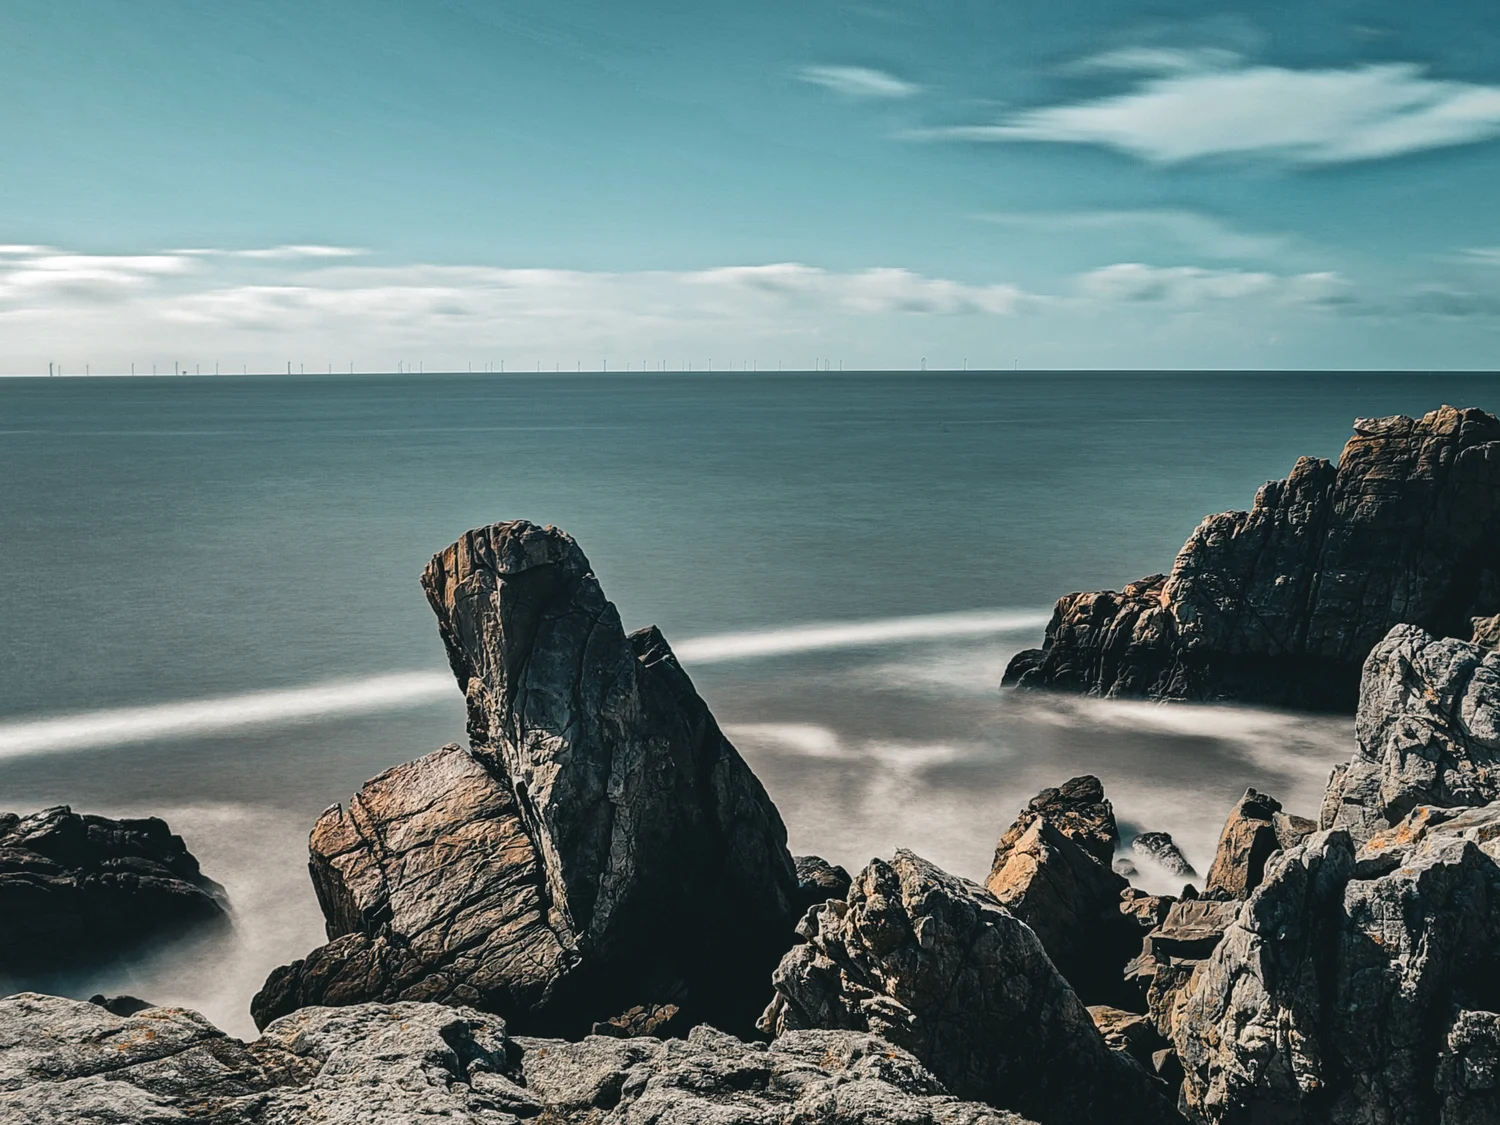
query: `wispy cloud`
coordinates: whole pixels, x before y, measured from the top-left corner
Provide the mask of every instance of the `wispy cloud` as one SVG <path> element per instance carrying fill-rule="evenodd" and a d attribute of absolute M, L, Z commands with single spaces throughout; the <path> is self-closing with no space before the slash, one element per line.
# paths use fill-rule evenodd
<path fill-rule="evenodd" d="M 1411 64 L 1381 64 L 1348 69 L 1298 70 L 1269 66 L 1241 67 L 1215 71 L 1186 71 L 1146 80 L 1128 92 L 1089 101 L 1024 110 L 994 124 L 954 126 L 924 131 L 923 136 L 969 141 L 1073 143 L 1108 147 L 1154 163 L 1174 164 L 1214 157 L 1260 158 L 1301 165 L 1321 165 L 1381 159 L 1434 148 L 1473 143 L 1500 136 L 1500 87 L 1427 78 L 1422 68 Z"/>
<path fill-rule="evenodd" d="M 276 261 L 335 259 L 362 256 L 368 252 L 359 248 L 328 245 L 306 244 L 290 244 L 271 247 L 234 250 L 213 248 L 192 248 L 170 251 L 174 254 L 199 257 L 216 257 Z"/>
<path fill-rule="evenodd" d="M 1066 68 L 1068 72 L 1081 74 L 1104 73 L 1131 73 L 1168 74 L 1223 69 L 1237 64 L 1241 57 L 1237 52 L 1215 47 L 1189 48 L 1157 46 L 1134 46 L 1115 49 L 1078 60 Z"/>
<path fill-rule="evenodd" d="M 1461 259 L 1471 264 L 1479 264 L 1489 266 L 1500 266 L 1500 247 L 1477 247 L 1466 249 L 1461 252 Z"/>
<path fill-rule="evenodd" d="M 994 212 L 977 216 L 983 220 L 1003 225 L 1053 231 L 1116 231 L 1170 239 L 1177 244 L 1209 257 L 1224 259 L 1256 259 L 1276 257 L 1287 251 L 1289 241 L 1285 237 L 1241 231 L 1215 216 L 1191 210 L 1166 208 L 1154 209 L 1138 209 L 1049 212 Z"/>
<path fill-rule="evenodd" d="M 1078 291 L 1086 298 L 1113 303 L 1146 303 L 1190 307 L 1213 303 L 1254 299 L 1288 305 L 1331 307 L 1347 304 L 1351 299 L 1350 284 L 1333 271 L 1285 275 L 1268 272 L 1186 266 L 1162 267 L 1133 262 L 1119 263 L 1086 272 L 1077 278 Z"/>
<path fill-rule="evenodd" d="M 900 99 L 910 97 L 920 92 L 923 87 L 881 70 L 866 67 L 825 65 L 804 67 L 799 73 L 801 80 L 828 89 L 846 97 L 858 99 Z"/>

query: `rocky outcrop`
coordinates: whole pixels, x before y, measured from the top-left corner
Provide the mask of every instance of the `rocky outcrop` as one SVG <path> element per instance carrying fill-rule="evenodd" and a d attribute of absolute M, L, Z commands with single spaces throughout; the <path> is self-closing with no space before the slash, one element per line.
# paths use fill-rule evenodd
<path fill-rule="evenodd" d="M 1133 852 L 1148 859 L 1170 874 L 1186 878 L 1197 878 L 1197 872 L 1187 860 L 1170 835 L 1164 832 L 1146 832 L 1138 835 L 1130 842 Z"/>
<path fill-rule="evenodd" d="M 255 1008 L 261 1022 L 304 1004 L 413 999 L 482 1005 L 508 1017 L 522 1030 L 580 1034 L 635 1007 L 675 1004 L 690 1021 L 748 1030 L 767 998 L 769 974 L 788 944 L 802 902 L 783 824 L 761 785 L 720 730 L 661 634 L 652 627 L 627 636 L 577 544 L 563 532 L 518 521 L 474 530 L 433 559 L 421 578 L 468 708 L 470 749 L 449 748 L 378 777 L 344 810 L 325 811 L 311 839 L 312 871 L 332 943 L 272 975 Z"/>
<path fill-rule="evenodd" d="M 873 1033 L 912 1052 L 955 1094 L 1013 1110 L 1048 1125 L 1177 1121 L 1149 1076 L 1127 1057 L 1109 1050 L 1075 993 L 1053 967 L 1035 934 L 982 889 L 945 873 L 911 853 L 902 851 L 891 862 L 874 861 L 856 877 L 846 900 L 814 907 L 798 927 L 807 942 L 793 947 L 775 973 L 776 996 L 762 1019 L 761 1028 L 779 1037 L 807 1028 L 846 1029 Z"/>
<path fill-rule="evenodd" d="M 627 1125 L 644 1122 L 733 1122 L 740 1125 L 1029 1125 L 1016 1115 L 954 1098 L 911 1054 L 865 1033 L 800 1031 L 771 1044 L 748 1044 L 702 1026 L 682 1040 L 588 1038 L 580 1042 L 509 1037 L 502 1020 L 475 1010 L 425 1003 L 306 1009 L 276 1022 L 248 1046 L 219 1032 L 193 1011 L 156 1007 L 121 1017 L 94 1005 L 34 993 L 0 999 L 0 1120 L 37 1125 L 129 1125 L 207 1122 L 216 1125 L 402 1125 L 419 1120 L 474 1125 L 517 1125 L 524 1120 L 559 1125 Z"/>
<path fill-rule="evenodd" d="M 13 980 L 37 973 L 76 968 L 126 954 L 155 939 L 178 936 L 192 929 L 227 925 L 226 899 L 220 886 L 201 874 L 198 862 L 162 820 L 155 818 L 114 820 L 98 816 L 76 814 L 64 805 L 30 815 L 0 814 L 0 974 Z"/>
<path fill-rule="evenodd" d="M 794 859 L 797 877 L 800 912 L 804 913 L 812 906 L 830 899 L 842 899 L 846 896 L 852 881 L 846 869 L 841 866 L 832 864 L 818 856 L 799 856 Z"/>
<path fill-rule="evenodd" d="M 1410 622 L 1438 636 L 1470 637 L 1471 619 L 1500 613 L 1500 421 L 1485 412 L 1444 407 L 1415 420 L 1401 416 L 1359 420 L 1336 465 L 1304 456 L 1286 479 L 1262 486 L 1250 511 L 1211 515 L 1191 534 L 1168 575 L 1154 575 L 1113 592 L 1071 594 L 1059 600 L 1041 649 L 1022 652 L 1011 663 L 1004 682 L 1026 688 L 1049 688 L 1115 697 L 1242 701 L 1346 711 L 1355 707 L 1363 659 L 1394 625 Z"/>
<path fill-rule="evenodd" d="M 1482 805 L 1500 798 L 1500 653 L 1476 644 L 1450 639 L 1440 640 L 1413 626 L 1397 626 L 1372 650 L 1366 663 L 1355 726 L 1357 749 L 1350 763 L 1333 771 L 1320 819 L 1323 828 L 1343 828 L 1358 842 L 1402 819 L 1417 805 L 1457 806 Z"/>
<path fill-rule="evenodd" d="M 1031 801 L 1000 839 L 986 887 L 1005 908 L 1032 928 L 1054 965 L 1087 1003 L 1125 1003 L 1121 969 L 1139 948 L 1139 929 L 1121 914 L 1121 895 L 1128 883 L 1110 864 L 1119 834 L 1112 808 L 1097 777 L 1083 776 L 1045 790 Z"/>
<path fill-rule="evenodd" d="M 1177 1019 L 1179 1003 L 1188 990 L 1199 967 L 1207 960 L 1238 913 L 1239 902 L 1191 898 L 1171 902 L 1160 922 L 1144 936 L 1140 954 L 1125 972 L 1126 979 L 1143 993 L 1147 1011 L 1155 1028 L 1164 1036 L 1169 1037 Z"/>
<path fill-rule="evenodd" d="M 1205 891 L 1208 897 L 1244 899 L 1261 881 L 1266 860 L 1280 848 L 1274 818 L 1282 812 L 1281 804 L 1273 798 L 1250 788 L 1232 810 L 1221 833 L 1214 860 L 1207 877 Z"/>

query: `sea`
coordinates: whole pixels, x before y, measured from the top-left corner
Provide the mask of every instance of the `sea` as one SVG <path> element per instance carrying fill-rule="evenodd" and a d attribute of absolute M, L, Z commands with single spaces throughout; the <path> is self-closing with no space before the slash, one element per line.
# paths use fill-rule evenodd
<path fill-rule="evenodd" d="M 1082 772 L 1101 777 L 1126 835 L 1167 830 L 1204 872 L 1226 813 L 1248 785 L 1273 793 L 1291 811 L 1313 816 L 1330 767 L 1353 752 L 1352 718 L 1243 707 L 1171 705 L 1015 694 L 998 686 L 1010 655 L 1038 643 L 1056 597 L 1162 572 L 1204 514 L 1249 506 L 1262 482 L 1285 475 L 1300 454 L 1336 458 L 1355 418 L 1465 405 L 1500 409 L 1500 376 L 1414 373 L 927 373 L 486 375 L 0 379 L 0 811 L 27 812 L 62 803 L 86 813 L 163 816 L 228 892 L 236 922 L 229 936 L 176 943 L 83 975 L 0 981 L 0 991 L 121 992 L 196 1008 L 233 1034 L 253 1035 L 247 1004 L 268 971 L 326 940 L 306 868 L 306 836 L 318 813 L 383 769 L 463 738 L 463 707 L 417 578 L 429 557 L 470 527 L 520 517 L 573 534 L 628 627 L 660 625 L 721 724 L 780 806 L 795 854 L 816 853 L 852 869 L 903 846 L 974 880 L 986 875 L 996 839 L 1032 794 Z M 1181 884 L 1141 861 L 1140 884 L 1163 891 Z"/>

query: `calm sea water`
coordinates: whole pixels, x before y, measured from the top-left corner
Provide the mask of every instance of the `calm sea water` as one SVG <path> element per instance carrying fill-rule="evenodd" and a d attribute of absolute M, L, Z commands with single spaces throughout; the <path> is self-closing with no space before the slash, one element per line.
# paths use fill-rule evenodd
<path fill-rule="evenodd" d="M 492 376 L 0 380 L 0 810 L 68 803 L 83 811 L 165 815 L 235 900 L 239 928 L 229 947 L 173 950 L 81 980 L 8 982 L 71 989 L 120 988 L 198 1007 L 233 1030 L 249 1031 L 246 1003 L 266 970 L 323 940 L 304 865 L 306 833 L 317 813 L 381 769 L 462 737 L 462 708 L 416 578 L 428 557 L 470 526 L 517 516 L 561 526 L 576 536 L 629 627 L 655 622 L 678 644 L 701 691 L 781 807 L 796 851 L 816 851 L 851 866 L 906 845 L 969 877 L 983 876 L 995 838 L 1030 794 L 1080 771 L 1099 773 L 1128 828 L 1168 829 L 1204 870 L 1223 814 L 1248 783 L 1271 790 L 1299 812 L 1312 812 L 1330 764 L 1350 753 L 1350 722 L 1243 709 L 1165 707 L 1003 697 L 996 685 L 1010 653 L 1036 643 L 1053 599 L 1066 591 L 1113 586 L 1165 567 L 1202 514 L 1248 505 L 1261 482 L 1284 475 L 1300 453 L 1336 457 L 1354 416 L 1422 412 L 1446 402 L 1500 409 L 1500 377 L 1471 375 L 1299 374 L 931 374 Z M 902 640 L 891 619 L 945 614 Z M 866 624 L 868 629 L 806 639 L 803 626 Z"/>

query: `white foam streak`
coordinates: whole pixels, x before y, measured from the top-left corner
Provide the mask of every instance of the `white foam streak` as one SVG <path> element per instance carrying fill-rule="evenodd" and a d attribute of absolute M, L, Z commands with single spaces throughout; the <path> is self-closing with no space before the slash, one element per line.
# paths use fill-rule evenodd
<path fill-rule="evenodd" d="M 872 646 L 905 641 L 938 640 L 1001 634 L 1043 628 L 1050 618 L 1050 613 L 1013 611 L 955 613 L 895 618 L 844 624 L 821 624 L 765 631 L 715 635 L 689 639 L 673 646 L 682 662 L 698 664 L 834 649 Z"/>
<path fill-rule="evenodd" d="M 453 678 L 446 673 L 410 672 L 382 675 L 356 681 L 340 681 L 287 690 L 257 692 L 137 708 L 110 709 L 53 718 L 0 725 L 0 758 L 214 733 L 342 715 L 404 709 L 457 695 Z"/>

